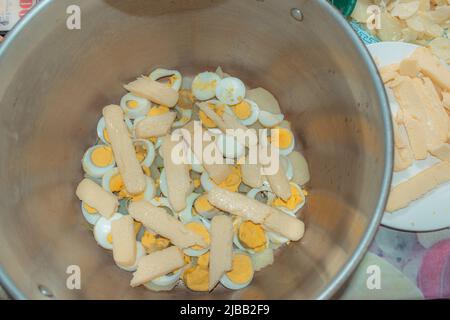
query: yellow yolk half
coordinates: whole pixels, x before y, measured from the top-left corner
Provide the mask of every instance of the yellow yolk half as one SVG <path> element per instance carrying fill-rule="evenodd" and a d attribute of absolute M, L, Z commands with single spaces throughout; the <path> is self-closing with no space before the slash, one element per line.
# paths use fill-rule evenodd
<path fill-rule="evenodd" d="M 234 283 L 239 284 L 244 284 L 248 282 L 252 278 L 253 272 L 253 266 L 250 257 L 244 254 L 235 254 L 232 261 L 232 270 L 226 273 L 227 277 Z"/>
<path fill-rule="evenodd" d="M 195 210 L 200 213 L 207 212 L 208 212 L 214 209 L 214 208 L 209 202 L 207 198 L 207 195 L 203 195 L 201 196 L 195 200 L 194 205 Z"/>
<path fill-rule="evenodd" d="M 209 259 L 210 255 L 209 252 L 206 253 L 198 257 L 197 261 L 197 265 L 201 266 L 202 267 L 207 268 L 209 265 Z"/>
<path fill-rule="evenodd" d="M 276 147 L 280 148 L 281 149 L 285 149 L 292 145 L 293 140 L 293 136 L 291 131 L 285 128 L 275 128 L 278 129 L 278 140 L 277 142 L 275 137 L 271 137 L 271 143 Z"/>
<path fill-rule="evenodd" d="M 124 188 L 124 183 L 122 179 L 120 174 L 115 174 L 117 175 L 112 176 L 110 180 L 109 185 L 111 192 L 119 192 L 123 190 Z"/>
<path fill-rule="evenodd" d="M 188 269 L 184 272 L 183 277 L 184 282 L 188 288 L 194 291 L 208 291 L 209 283 L 209 274 L 208 269 L 198 265 Z"/>
<path fill-rule="evenodd" d="M 136 145 L 135 144 L 136 157 L 140 163 L 141 162 L 147 157 L 147 152 L 146 148 L 142 145 L 138 145 L 140 144 Z"/>
<path fill-rule="evenodd" d="M 235 114 L 239 119 L 243 120 L 248 118 L 251 116 L 252 112 L 251 106 L 244 100 L 232 107 L 232 109 Z"/>
<path fill-rule="evenodd" d="M 239 227 L 238 232 L 238 236 L 240 241 L 242 245 L 257 252 L 264 250 L 266 245 L 266 238 L 264 230 L 260 224 L 256 224 L 250 221 L 244 221 Z"/>
<path fill-rule="evenodd" d="M 107 237 L 107 240 L 111 245 L 113 241 L 112 237 L 112 235 L 110 232 Z"/>
<path fill-rule="evenodd" d="M 142 166 L 142 168 L 144 172 L 144 174 L 150 177 L 151 175 L 151 170 L 150 168 L 146 166 Z"/>
<path fill-rule="evenodd" d="M 166 106 L 162 106 L 162 105 L 157 107 L 153 107 L 149 110 L 148 115 L 149 116 L 156 116 L 164 114 L 168 112 L 169 112 L 169 108 Z"/>
<path fill-rule="evenodd" d="M 201 236 L 205 242 L 209 245 L 210 241 L 210 235 L 208 230 L 202 223 L 196 222 L 191 222 L 185 225 L 188 229 Z M 198 245 L 193 245 L 195 246 L 190 247 L 195 250 L 199 250 L 203 249 L 203 247 Z"/>
<path fill-rule="evenodd" d="M 133 100 L 128 100 L 126 103 L 127 107 L 131 109 L 134 109 L 138 107 L 139 105 L 137 101 Z"/>
<path fill-rule="evenodd" d="M 226 189 L 233 192 L 237 192 L 241 183 L 241 175 L 240 170 L 238 167 L 234 167 L 231 174 L 221 183 L 218 186 L 224 189 Z"/>
<path fill-rule="evenodd" d="M 193 94 L 190 90 L 186 89 L 181 89 L 179 92 L 179 99 L 177 105 L 184 109 L 192 109 L 195 99 Z"/>
<path fill-rule="evenodd" d="M 212 119 L 209 118 L 204 112 L 200 110 L 199 113 L 199 117 L 203 125 L 208 128 L 216 128 L 217 126 Z M 221 104 L 216 105 L 212 103 L 208 103 L 208 107 L 221 117 L 225 111 L 225 106 Z"/>
<path fill-rule="evenodd" d="M 111 147 L 103 146 L 102 147 L 98 147 L 93 150 L 91 154 L 91 159 L 92 163 L 98 167 L 105 167 L 109 165 L 113 162 L 113 155 Z"/>
<path fill-rule="evenodd" d="M 157 143 L 158 137 L 150 137 L 149 139 L 152 143 L 156 144 Z"/>
<path fill-rule="evenodd" d="M 195 189 L 196 188 L 200 187 L 201 183 L 201 180 L 199 179 L 194 179 L 193 181 Z"/>
<path fill-rule="evenodd" d="M 279 207 L 284 207 L 290 210 L 294 210 L 303 200 L 303 197 L 295 186 L 291 185 L 291 197 L 289 197 L 285 202 L 282 198 L 277 198 L 272 202 L 272 206 Z"/>
<path fill-rule="evenodd" d="M 99 212 L 94 208 L 90 206 L 85 203 L 83 203 L 83 206 L 87 213 L 91 214 L 95 214 Z"/>
<path fill-rule="evenodd" d="M 109 135 L 106 129 L 106 127 L 103 131 L 103 136 L 105 140 L 109 143 L 110 143 Z"/>
<path fill-rule="evenodd" d="M 149 252 L 153 250 L 156 244 L 156 236 L 152 234 L 147 231 L 145 231 L 141 239 L 141 243 L 148 253 Z"/>
<path fill-rule="evenodd" d="M 167 239 L 162 237 L 158 237 L 156 240 L 156 246 L 158 250 L 161 250 L 166 248 L 169 247 L 170 243 L 171 242 Z"/>

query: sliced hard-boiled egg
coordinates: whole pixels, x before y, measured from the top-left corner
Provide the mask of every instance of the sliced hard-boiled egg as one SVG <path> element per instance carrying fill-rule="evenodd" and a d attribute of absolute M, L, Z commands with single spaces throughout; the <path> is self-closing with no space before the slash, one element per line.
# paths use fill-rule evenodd
<path fill-rule="evenodd" d="M 222 285 L 229 289 L 236 290 L 242 289 L 249 285 L 253 279 L 254 273 L 254 269 L 252 261 L 249 255 L 243 252 L 237 251 L 233 254 L 232 265 L 232 269 L 224 274 L 220 281 Z"/>
<path fill-rule="evenodd" d="M 199 245 L 195 245 L 189 248 L 183 250 L 186 255 L 191 256 L 199 256 L 205 254 L 209 250 L 210 238 L 210 223 L 205 220 L 197 218 L 199 219 L 193 219 L 192 221 L 185 224 L 185 227 L 197 234 L 201 236 L 208 245 L 207 247 L 203 247 Z"/>
<path fill-rule="evenodd" d="M 149 78 L 155 81 L 160 80 L 158 79 L 167 78 L 168 76 L 168 80 L 167 85 L 177 91 L 179 91 L 181 87 L 182 83 L 183 80 L 180 72 L 175 70 L 171 70 L 160 68 L 153 70 L 152 72 L 149 76 Z"/>
<path fill-rule="evenodd" d="M 177 112 L 177 116 L 175 121 L 172 125 L 173 128 L 178 128 L 182 127 L 188 123 L 191 120 L 192 116 L 193 113 L 191 109 L 185 109 L 178 106 L 176 106 L 175 109 Z"/>
<path fill-rule="evenodd" d="M 166 248 L 170 245 L 170 240 L 169 240 L 154 233 L 148 230 L 145 230 L 142 235 L 141 239 L 140 239 L 143 246 L 147 253 L 151 253 L 157 251 L 162 250 Z"/>
<path fill-rule="evenodd" d="M 266 248 L 266 249 L 262 251 L 252 255 L 251 256 L 252 261 L 253 265 L 255 271 L 259 271 L 269 265 L 273 264 L 274 260 L 274 256 L 273 249 L 269 248 Z"/>
<path fill-rule="evenodd" d="M 192 92 L 195 97 L 199 100 L 203 101 L 211 99 L 216 95 L 216 89 L 218 84 L 221 80 L 217 74 L 213 72 L 204 72 L 197 75 L 194 79 L 192 83 Z"/>
<path fill-rule="evenodd" d="M 268 128 L 272 128 L 280 124 L 284 119 L 284 115 L 282 114 L 275 114 L 262 110 L 259 113 L 258 119 L 261 124 L 265 127 Z"/>
<path fill-rule="evenodd" d="M 123 215 L 119 213 L 115 213 L 110 219 L 108 219 L 102 216 L 96 223 L 94 227 L 93 234 L 94 232 L 94 237 L 98 244 L 102 247 L 109 250 L 112 250 L 112 244 L 111 225 L 112 221 L 117 220 L 123 217 Z"/>
<path fill-rule="evenodd" d="M 258 105 L 254 102 L 248 99 L 244 99 L 244 100 L 237 104 L 233 106 L 231 106 L 232 111 L 242 124 L 248 126 L 254 124 L 257 120 L 258 122 L 259 113 L 260 111 Z"/>
<path fill-rule="evenodd" d="M 197 213 L 201 216 L 207 219 L 211 219 L 212 218 L 216 215 L 220 213 L 220 211 L 209 203 L 207 194 L 203 194 L 196 199 L 194 203 L 194 208 Z"/>
<path fill-rule="evenodd" d="M 225 111 L 226 107 L 226 105 L 222 104 L 220 101 L 213 99 L 206 102 L 209 108 L 215 112 L 218 116 L 222 117 Z M 217 127 L 216 123 L 210 118 L 201 110 L 199 112 L 199 118 L 203 125 L 204 126 L 209 129 Z"/>
<path fill-rule="evenodd" d="M 248 198 L 249 197 L 265 204 L 270 204 L 276 197 L 274 193 L 272 191 L 269 185 L 265 184 L 262 187 L 258 188 L 254 188 L 250 190 L 247 194 Z"/>
<path fill-rule="evenodd" d="M 254 222 L 247 220 L 249 221 L 242 221 L 237 227 L 237 229 L 233 239 L 234 244 L 241 250 L 246 251 L 252 254 L 257 253 L 262 251 L 268 247 L 269 241 L 265 230 L 262 225 L 253 223 Z"/>
<path fill-rule="evenodd" d="M 85 203 L 83 202 L 81 202 L 81 207 L 82 213 L 85 219 L 89 224 L 94 225 L 95 225 L 98 220 L 99 220 L 101 216 L 96 209 L 91 207 Z"/>
<path fill-rule="evenodd" d="M 286 156 L 292 152 L 295 146 L 295 140 L 294 135 L 291 130 L 290 130 L 286 128 L 283 128 L 279 127 L 281 128 L 276 128 L 271 130 L 277 130 L 277 134 L 273 132 L 270 139 L 271 143 L 274 147 L 278 148 L 280 154 Z"/>
<path fill-rule="evenodd" d="M 171 213 L 173 216 L 173 210 L 167 197 L 159 196 L 157 197 L 155 197 L 148 201 L 153 205 L 159 207 L 164 207 L 168 209 Z"/>
<path fill-rule="evenodd" d="M 291 192 L 291 196 L 286 201 L 278 197 L 272 200 L 271 205 L 283 211 L 284 212 L 294 216 L 298 210 L 304 206 L 305 202 L 305 195 L 303 191 L 299 185 L 293 182 L 290 182 Z"/>
<path fill-rule="evenodd" d="M 107 132 L 106 127 L 105 121 L 103 117 L 101 117 L 97 125 L 97 134 L 101 141 L 105 144 L 110 144 L 110 142 L 109 137 Z M 131 120 L 127 117 L 125 117 L 125 122 L 130 132 L 131 132 L 133 128 L 133 124 Z"/>
<path fill-rule="evenodd" d="M 179 93 L 179 99 L 177 103 L 177 104 L 180 108 L 193 110 L 192 109 L 193 107 L 195 102 L 195 98 L 191 90 L 190 90 L 191 83 L 188 88 L 190 89 L 182 89 L 181 89 Z"/>
<path fill-rule="evenodd" d="M 173 272 L 162 276 L 152 280 L 145 284 L 143 285 L 148 289 L 154 291 L 169 291 L 173 289 L 177 284 L 182 274 L 183 270 L 183 268 L 176 270 Z"/>
<path fill-rule="evenodd" d="M 240 79 L 233 77 L 227 77 L 220 80 L 217 86 L 216 91 L 216 97 L 223 103 L 229 105 L 235 105 L 243 101 L 246 94 L 246 88 L 244 84 Z"/>
<path fill-rule="evenodd" d="M 183 282 L 190 290 L 200 292 L 207 292 L 209 289 L 209 272 L 208 268 L 198 264 L 185 270 L 183 274 Z"/>
<path fill-rule="evenodd" d="M 139 259 L 145 255 L 146 253 L 145 249 L 140 241 L 137 241 L 136 244 L 136 257 L 135 262 L 132 266 L 126 267 L 128 266 L 123 266 L 119 264 L 116 263 L 118 267 L 126 271 L 133 272 L 137 270 L 138 263 Z"/>
<path fill-rule="evenodd" d="M 104 174 L 115 166 L 114 154 L 111 147 L 106 145 L 97 145 L 88 149 L 84 155 L 82 161 L 82 165 L 84 170 L 88 176 L 95 178 L 101 178 Z"/>
<path fill-rule="evenodd" d="M 237 141 L 237 138 L 230 135 L 224 134 L 220 134 L 215 140 L 217 147 L 223 156 L 230 159 L 238 159 L 242 157 L 245 153 L 245 145 L 244 145 Z"/>
<path fill-rule="evenodd" d="M 110 192 L 114 193 L 120 198 L 118 199 L 128 198 L 132 201 L 138 201 L 144 199 L 148 200 L 153 199 L 156 193 L 156 187 L 154 182 L 152 178 L 148 176 L 145 176 L 146 182 L 146 187 L 143 193 L 133 195 L 129 194 L 125 187 L 123 180 L 117 167 L 115 167 L 108 171 L 102 178 L 102 187 L 106 190 Z"/>
<path fill-rule="evenodd" d="M 239 167 L 233 167 L 232 171 L 228 177 L 222 182 L 218 185 L 220 187 L 228 190 L 233 192 L 237 192 L 242 181 L 242 180 Z M 211 190 L 215 184 L 210 178 L 207 172 L 205 170 L 200 177 L 202 187 L 207 191 Z"/>
<path fill-rule="evenodd" d="M 136 156 L 141 165 L 147 167 L 147 168 L 151 166 L 155 158 L 155 148 L 153 144 L 153 143 L 148 140 L 144 139 L 136 139 L 132 141 L 136 152 Z"/>
<path fill-rule="evenodd" d="M 186 208 L 182 211 L 179 214 L 179 218 L 183 223 L 187 223 L 190 222 L 195 219 L 195 215 L 193 211 L 193 206 L 196 200 L 200 195 L 201 194 L 195 193 L 191 193 L 186 199 Z"/>
<path fill-rule="evenodd" d="M 122 97 L 121 102 L 120 100 L 120 105 L 126 116 L 130 119 L 135 119 L 139 117 L 144 116 L 147 114 L 152 104 L 147 99 L 136 96 L 131 93 L 128 93 Z"/>
<path fill-rule="evenodd" d="M 288 180 L 292 180 L 292 179 L 294 175 L 293 166 L 289 158 L 286 156 L 281 155 L 280 158 L 280 163 L 284 169 L 286 175 L 288 179 Z"/>

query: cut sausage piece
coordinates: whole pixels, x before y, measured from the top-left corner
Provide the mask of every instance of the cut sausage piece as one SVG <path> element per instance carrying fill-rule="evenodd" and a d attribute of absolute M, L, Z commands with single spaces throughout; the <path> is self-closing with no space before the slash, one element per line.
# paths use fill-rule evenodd
<path fill-rule="evenodd" d="M 211 179 L 217 184 L 222 183 L 232 172 L 232 166 L 227 164 L 207 164 L 203 162 L 203 156 L 202 151 L 210 142 L 205 141 L 201 140 L 200 142 L 196 141 L 196 137 L 194 135 L 194 128 L 196 122 L 192 121 L 187 124 L 183 127 L 185 128 L 189 134 L 186 137 L 184 132 L 183 135 L 186 141 L 190 147 L 195 156 L 199 160 Z M 195 147 L 197 143 L 203 143 L 202 148 L 197 148 Z M 198 126 L 201 128 L 201 125 Z"/>
<path fill-rule="evenodd" d="M 93 181 L 88 179 L 83 179 L 79 184 L 76 190 L 76 194 L 79 199 L 91 207 L 92 207 L 98 211 L 98 213 L 108 219 L 117 211 L 119 203 L 117 197 L 112 193 L 107 191 L 101 187 Z"/>
<path fill-rule="evenodd" d="M 441 162 L 423 171 L 406 181 L 392 188 L 389 197 L 386 210 L 392 212 L 408 206 L 413 201 L 421 197 L 441 184 L 450 180 L 450 162 Z"/>
<path fill-rule="evenodd" d="M 224 273 L 232 269 L 233 233 L 233 229 L 232 220 L 229 216 L 223 215 L 213 217 L 211 224 L 211 240 L 210 251 L 209 274 L 209 289 L 210 291 L 217 285 Z"/>
<path fill-rule="evenodd" d="M 163 105 L 169 107 L 174 107 L 178 101 L 179 95 L 177 91 L 173 89 L 162 83 L 153 80 L 147 77 L 142 76 L 136 80 L 124 86 L 125 89 L 129 91 L 133 94 L 140 97 L 147 99 L 157 104 Z"/>
<path fill-rule="evenodd" d="M 304 230 L 304 224 L 296 218 L 282 212 L 277 209 L 241 194 L 233 192 L 215 186 L 208 192 L 208 201 L 214 206 L 222 210 L 241 217 L 245 220 L 250 220 L 255 223 L 262 224 L 267 228 L 293 241 L 299 240 L 303 236 Z"/>
<path fill-rule="evenodd" d="M 131 194 L 138 194 L 143 192 L 146 186 L 146 181 L 145 176 L 136 155 L 128 130 L 124 121 L 124 117 L 122 109 L 116 105 L 109 105 L 103 109 L 103 114 L 105 121 L 107 131 L 111 144 L 116 162 L 120 173 L 125 185 L 126 190 Z"/>
<path fill-rule="evenodd" d="M 240 167 L 242 176 L 242 181 L 247 185 L 253 188 L 258 188 L 262 186 L 264 181 L 264 179 L 261 173 L 261 166 L 257 164 L 248 164 L 248 157 Z"/>
<path fill-rule="evenodd" d="M 221 210 L 235 215 L 240 216 L 246 220 L 250 220 L 261 225 L 270 212 L 272 208 L 256 200 L 239 193 L 229 191 L 216 186 L 214 186 L 208 193 L 208 201 L 214 206 Z"/>
<path fill-rule="evenodd" d="M 270 185 L 272 191 L 279 197 L 286 201 L 291 197 L 291 188 L 283 166 L 282 166 L 280 162 L 279 165 L 278 169 L 275 174 L 270 175 L 266 175 L 266 177 Z"/>
<path fill-rule="evenodd" d="M 187 164 L 183 163 L 184 159 L 173 159 L 173 157 L 177 157 L 177 155 L 171 153 L 178 144 L 183 142 L 172 141 L 171 136 L 167 134 L 163 139 L 161 148 L 165 171 L 168 191 L 168 199 L 173 209 L 177 212 L 182 211 L 186 206 L 186 199 L 188 195 L 192 190 L 191 188 L 192 182 L 189 173 L 189 168 Z"/>
<path fill-rule="evenodd" d="M 160 137 L 168 134 L 176 117 L 176 112 L 168 112 L 161 115 L 147 117 L 136 124 L 136 137 L 141 138 Z"/>
<path fill-rule="evenodd" d="M 117 220 L 112 221 L 111 226 L 111 233 L 113 241 L 113 257 L 116 263 L 119 265 L 127 267 L 134 265 L 136 259 L 137 245 L 135 233 L 134 228 L 134 222 L 131 216 L 127 215 Z"/>
<path fill-rule="evenodd" d="M 199 245 L 203 247 L 207 247 L 207 245 L 201 236 L 195 233 L 183 225 L 184 224 L 175 217 L 171 215 L 162 208 L 154 206 L 145 200 L 135 202 L 131 202 L 128 209 L 131 216 L 136 220 L 142 223 L 145 227 L 162 236 L 169 239 L 173 244 L 181 248 L 187 248 L 195 245 Z"/>
<path fill-rule="evenodd" d="M 133 277 L 130 284 L 133 287 L 139 286 L 152 280 L 167 274 L 184 266 L 184 256 L 182 252 L 179 248 L 174 246 L 155 252 L 141 258 L 138 263 L 137 271 L 133 273 Z"/>

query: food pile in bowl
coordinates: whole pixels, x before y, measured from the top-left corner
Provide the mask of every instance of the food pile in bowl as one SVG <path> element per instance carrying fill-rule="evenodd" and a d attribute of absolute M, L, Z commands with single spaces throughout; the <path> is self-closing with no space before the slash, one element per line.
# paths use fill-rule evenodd
<path fill-rule="evenodd" d="M 304 187 L 309 180 L 307 161 L 296 148 L 294 135 L 273 94 L 263 88 L 250 89 L 239 79 L 226 74 L 220 67 L 214 72 L 201 72 L 193 78 L 183 77 L 179 71 L 157 68 L 148 76 L 143 76 L 124 86 L 128 92 L 117 105 L 106 106 L 97 126 L 98 142 L 86 151 L 81 162 L 86 176 L 77 187 L 76 194 L 81 201 L 81 213 L 92 228 L 95 240 L 103 249 L 112 250 L 114 263 L 123 270 L 133 272 L 130 284 L 134 287 L 142 285 L 153 291 L 171 290 L 179 283 L 194 291 L 212 291 L 219 283 L 230 290 L 242 289 L 251 283 L 255 272 L 273 263 L 275 250 L 303 237 L 305 226 L 296 215 L 306 202 L 307 192 Z"/>

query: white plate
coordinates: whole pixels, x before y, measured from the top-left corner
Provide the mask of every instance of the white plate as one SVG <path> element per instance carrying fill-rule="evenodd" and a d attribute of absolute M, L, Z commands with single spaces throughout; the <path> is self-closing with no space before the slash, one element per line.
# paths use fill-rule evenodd
<path fill-rule="evenodd" d="M 439 186 L 421 198 L 413 202 L 407 207 L 391 213 L 385 212 L 382 221 L 383 225 L 394 228 L 407 231 L 432 231 L 450 227 L 450 182 Z M 401 42 L 381 42 L 368 45 L 369 51 L 376 61 L 381 67 L 394 63 L 398 63 L 409 56 L 419 46 Z M 430 167 L 440 160 L 430 156 L 426 160 L 415 161 L 411 167 L 403 171 L 394 173 L 392 184 L 394 186 L 410 178 L 425 169 Z M 394 114 L 398 109 L 398 105 L 393 96 L 391 90 L 387 88 L 391 110 Z"/>

